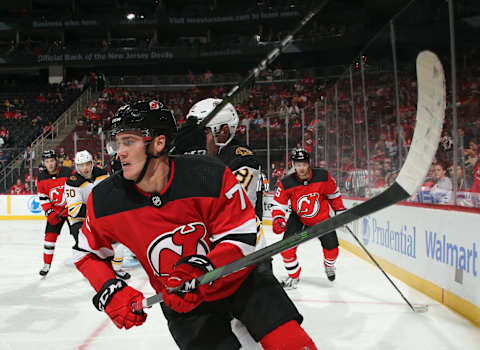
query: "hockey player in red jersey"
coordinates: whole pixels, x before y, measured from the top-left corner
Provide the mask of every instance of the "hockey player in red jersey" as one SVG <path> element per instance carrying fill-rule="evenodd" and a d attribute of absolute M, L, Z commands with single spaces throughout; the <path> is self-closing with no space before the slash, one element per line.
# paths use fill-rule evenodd
<path fill-rule="evenodd" d="M 291 159 L 294 165 L 295 172 L 282 179 L 274 195 L 272 213 L 274 234 L 284 234 L 284 239 L 302 230 L 304 226 L 311 226 L 330 218 L 330 205 L 336 213 L 345 210 L 340 192 L 334 180 L 326 169 L 311 168 L 309 162 L 309 154 L 303 149 L 295 149 L 292 154 Z M 330 281 L 335 280 L 335 263 L 338 256 L 338 239 L 335 230 L 319 238 L 323 248 L 325 273 Z M 297 247 L 281 252 L 285 267 L 288 273 L 288 278 L 281 284 L 287 289 L 296 288 L 298 283 L 301 270 L 296 253 Z M 289 200 L 291 204 L 292 210 L 287 222 L 285 218 Z"/>
<path fill-rule="evenodd" d="M 90 282 L 97 292 L 93 299 L 96 308 L 107 313 L 118 328 L 129 328 L 143 324 L 147 317 L 146 313 L 133 310 L 131 305 L 144 299 L 143 294 L 116 278 L 109 260 L 113 257 L 112 241 L 118 241 L 130 248 L 144 268 L 155 291 L 163 294 L 162 309 L 173 337 L 180 349 L 240 349 L 240 344 L 230 328 L 231 315 L 241 320 L 266 349 L 317 349 L 300 324 L 302 317 L 272 274 L 260 274 L 254 266 L 243 269 L 209 284 L 193 289 L 189 281 L 208 271 L 251 253 L 255 247 L 256 232 L 255 211 L 232 173 L 224 164 L 214 158 L 197 156 L 168 156 L 176 135 L 176 122 L 171 112 L 158 101 L 132 103 L 120 108 L 112 121 L 112 125 L 122 170 L 94 187 L 87 203 L 86 221 L 79 233 L 79 244 L 73 251 L 75 265 Z"/>
<path fill-rule="evenodd" d="M 39 272 L 41 276 L 46 276 L 50 269 L 53 258 L 55 246 L 58 237 L 64 224 L 67 220 L 68 212 L 66 206 L 66 199 L 64 195 L 64 188 L 66 180 L 70 177 L 73 169 L 57 165 L 57 156 L 54 150 L 43 151 L 42 157 L 45 170 L 41 171 L 39 175 L 37 184 L 39 200 L 47 218 L 47 222 L 45 230 L 44 249 L 44 254 L 43 256 L 44 264 L 43 268 Z"/>

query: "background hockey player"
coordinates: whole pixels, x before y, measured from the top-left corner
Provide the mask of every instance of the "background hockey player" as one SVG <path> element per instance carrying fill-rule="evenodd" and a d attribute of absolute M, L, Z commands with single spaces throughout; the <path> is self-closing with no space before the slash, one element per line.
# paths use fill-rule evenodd
<path fill-rule="evenodd" d="M 69 178 L 66 182 L 65 188 L 65 192 L 68 208 L 68 218 L 71 228 L 71 232 L 75 240 L 75 245 L 78 245 L 78 233 L 85 219 L 87 199 L 93 187 L 108 177 L 107 172 L 103 169 L 94 165 L 93 158 L 91 154 L 86 150 L 77 152 L 74 160 L 76 173 Z M 116 243 L 114 245 L 115 254 L 112 262 L 116 275 L 121 278 L 126 279 L 130 278 L 130 274 L 121 269 L 123 261 L 123 252 L 124 248 L 122 244 Z"/>
<path fill-rule="evenodd" d="M 231 171 L 222 163 L 212 157 L 186 156 L 167 156 L 176 136 L 176 123 L 172 113 L 159 102 L 151 101 L 122 106 L 112 120 L 113 133 L 117 142 L 122 171 L 113 175 L 94 188 L 88 200 L 86 219 L 80 231 L 78 248 L 74 250 L 75 264 L 97 291 L 93 301 L 98 310 L 105 311 L 119 329 L 142 325 L 148 316 L 143 312 L 132 310 L 132 304 L 143 301 L 144 295 L 116 277 L 107 259 L 113 255 L 112 240 L 122 242 L 136 255 L 149 277 L 150 282 L 155 291 L 164 294 L 162 308 L 172 335 L 180 349 L 239 349 L 240 345 L 230 326 L 230 314 L 241 320 L 265 349 L 315 350 L 316 346 L 299 324 L 303 319 L 271 272 L 259 272 L 254 265 L 192 290 L 187 282 L 212 269 L 242 257 L 254 251 L 256 238 L 256 222 L 254 210 Z M 170 293 L 174 287 L 180 289 Z"/>
<path fill-rule="evenodd" d="M 291 159 L 295 169 L 295 173 L 288 175 L 281 180 L 274 196 L 272 211 L 273 224 L 273 232 L 277 234 L 284 234 L 284 239 L 295 233 L 303 230 L 304 226 L 311 226 L 328 219 L 330 215 L 330 205 L 336 213 L 345 210 L 340 192 L 334 180 L 326 169 L 310 168 L 309 155 L 304 149 L 297 149 L 292 152 Z M 330 281 L 335 280 L 335 263 L 338 256 L 338 238 L 336 232 L 333 231 L 319 238 L 323 248 L 325 272 Z M 296 247 L 281 253 L 285 267 L 288 273 L 288 278 L 281 283 L 286 289 L 295 288 L 298 283 L 301 270 L 296 253 Z M 289 200 L 291 204 L 292 210 L 287 222 L 285 218 Z"/>
<path fill-rule="evenodd" d="M 232 170 L 238 181 L 242 186 L 254 208 L 258 219 L 258 226 L 257 249 L 265 246 L 266 242 L 261 225 L 263 214 L 263 192 L 266 188 L 265 177 L 262 172 L 260 163 L 249 146 L 240 143 L 234 138 L 239 121 L 239 118 L 234 106 L 230 103 L 226 104 L 207 124 L 205 130 L 201 130 L 197 127 L 222 100 L 214 98 L 207 98 L 194 104 L 188 112 L 186 124 L 179 129 L 175 149 L 178 154 L 206 154 L 218 157 Z"/>
<path fill-rule="evenodd" d="M 58 165 L 57 156 L 54 150 L 43 151 L 42 157 L 43 165 L 45 169 L 39 173 L 37 188 L 40 203 L 44 211 L 47 218 L 47 222 L 45 230 L 44 247 L 44 253 L 43 255 L 44 265 L 40 272 L 40 276 L 46 276 L 50 269 L 54 253 L 56 241 L 67 218 L 68 214 L 66 206 L 66 200 L 64 196 L 64 187 L 67 179 L 72 173 L 72 169 Z"/>

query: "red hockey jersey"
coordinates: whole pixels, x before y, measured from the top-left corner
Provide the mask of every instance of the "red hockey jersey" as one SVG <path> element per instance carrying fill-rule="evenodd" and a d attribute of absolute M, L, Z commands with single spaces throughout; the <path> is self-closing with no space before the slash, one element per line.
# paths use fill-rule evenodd
<path fill-rule="evenodd" d="M 180 258 L 194 254 L 206 255 L 217 267 L 254 252 L 256 237 L 256 222 L 254 210 L 244 191 L 230 170 L 219 160 L 209 157 L 183 155 L 170 157 L 170 171 L 168 183 L 160 194 L 152 195 L 143 192 L 132 182 L 124 179 L 121 172 L 115 174 L 94 187 L 88 199 L 86 219 L 79 233 L 78 249 L 74 248 L 73 255 L 75 264 L 93 286 L 98 291 L 108 279 L 115 278 L 111 266 L 107 261 L 113 257 L 112 241 L 120 242 L 129 248 L 136 256 L 149 276 L 151 285 L 157 292 L 161 292 L 164 284 L 174 265 Z M 234 292 L 252 269 L 245 269 L 224 278 L 230 278 L 232 282 L 230 289 L 226 289 L 217 298 L 225 297 Z"/>
<path fill-rule="evenodd" d="M 72 169 L 64 166 L 58 168 L 57 172 L 51 176 L 47 171 L 43 171 L 39 174 L 37 188 L 40 203 L 45 213 L 50 209 L 53 209 L 58 212 L 62 211 L 66 206 L 66 199 L 64 196 L 64 186 L 66 181 L 72 174 Z M 65 218 L 68 214 L 66 209 L 62 214 Z"/>
<path fill-rule="evenodd" d="M 275 193 L 273 202 L 272 215 L 273 219 L 279 216 L 285 217 L 285 213 L 288 206 L 288 202 L 290 199 L 292 210 L 297 214 L 304 225 L 311 226 L 327 219 L 330 217 L 329 210 L 329 203 L 334 211 L 341 211 L 345 210 L 341 195 L 335 181 L 327 171 L 323 169 L 311 169 L 311 175 L 309 179 L 305 180 L 299 179 L 295 173 L 288 175 L 282 179 Z"/>

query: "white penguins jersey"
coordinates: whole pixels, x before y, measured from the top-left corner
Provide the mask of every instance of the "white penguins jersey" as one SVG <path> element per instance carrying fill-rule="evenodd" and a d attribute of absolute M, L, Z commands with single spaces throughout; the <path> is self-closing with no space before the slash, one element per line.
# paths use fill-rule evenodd
<path fill-rule="evenodd" d="M 76 173 L 69 178 L 66 182 L 64 192 L 66 197 L 68 209 L 68 218 L 70 225 L 83 222 L 86 214 L 86 205 L 88 197 L 92 191 L 93 187 L 108 177 L 108 173 L 104 170 L 98 167 L 94 166 L 92 171 L 92 175 L 91 179 L 86 179 L 78 173 Z"/>

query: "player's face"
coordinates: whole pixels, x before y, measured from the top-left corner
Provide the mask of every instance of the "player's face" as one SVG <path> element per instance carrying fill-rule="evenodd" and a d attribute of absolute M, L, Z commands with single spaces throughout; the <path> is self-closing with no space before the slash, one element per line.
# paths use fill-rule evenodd
<path fill-rule="evenodd" d="M 311 175 L 310 174 L 309 168 L 310 170 L 309 163 L 307 162 L 294 162 L 294 167 L 298 177 L 303 178 L 307 178 Z"/>
<path fill-rule="evenodd" d="M 210 128 L 205 128 L 206 138 L 206 142 L 207 154 L 212 156 L 216 156 L 218 151 L 218 147 L 215 142 L 215 139 L 212 132 Z"/>
<path fill-rule="evenodd" d="M 118 144 L 118 156 L 122 166 L 123 173 L 123 177 L 128 180 L 134 180 L 138 178 L 145 163 L 146 159 L 145 145 L 143 139 L 140 135 L 132 133 L 120 133 L 115 137 Z"/>
<path fill-rule="evenodd" d="M 93 162 L 85 162 L 87 163 L 77 164 L 77 168 L 79 172 L 84 178 L 89 179 L 91 178 L 93 167 Z"/>
<path fill-rule="evenodd" d="M 44 164 L 46 169 L 48 173 L 54 173 L 56 170 L 56 164 L 57 162 L 55 158 L 48 158 L 44 160 Z"/>
<path fill-rule="evenodd" d="M 433 168 L 433 177 L 437 180 L 441 179 L 445 176 L 446 172 L 445 171 L 440 165 L 435 165 Z"/>

